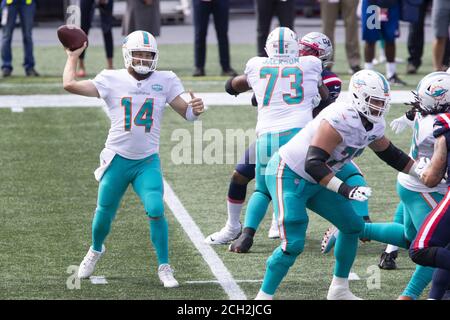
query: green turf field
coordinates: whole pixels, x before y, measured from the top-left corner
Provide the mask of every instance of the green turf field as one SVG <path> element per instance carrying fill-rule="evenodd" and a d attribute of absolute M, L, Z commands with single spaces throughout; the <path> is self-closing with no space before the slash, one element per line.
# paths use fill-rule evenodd
<path fill-rule="evenodd" d="M 108 285 L 94 285 L 85 280 L 81 282 L 80 289 L 69 290 L 66 283 L 73 279 L 67 271 L 70 266 L 79 264 L 90 245 L 90 225 L 96 203 L 97 185 L 93 175 L 110 124 L 101 108 L 40 108 L 26 110 L 22 113 L 14 113 L 7 109 L 0 109 L 0 127 L 2 134 L 0 140 L 0 201 L 2 228 L 0 235 L 1 250 L 0 299 L 226 299 L 227 295 L 218 283 L 190 283 L 190 281 L 212 281 L 216 279 L 169 209 L 165 208 L 169 221 L 171 262 L 181 286 L 175 289 L 162 289 L 156 274 L 156 259 L 150 244 L 148 223 L 141 204 L 136 195 L 130 189 L 124 198 L 106 243 L 107 253 L 98 264 L 95 274 L 106 276 Z M 205 236 L 220 229 L 226 220 L 226 200 L 229 178 L 233 169 L 233 164 L 174 165 L 169 154 L 177 143 L 170 138 L 175 129 L 186 129 L 193 133 L 193 126 L 168 109 L 163 122 L 161 140 L 161 156 L 165 177 Z M 311 212 L 306 248 L 277 291 L 276 299 L 325 299 L 332 274 L 333 256 L 320 254 L 320 240 L 329 223 Z M 368 290 L 366 280 L 372 267 L 376 265 L 384 245 L 370 243 L 361 245 L 353 270 L 362 280 L 350 282 L 353 293 L 366 299 L 395 299 L 402 291 L 415 267 L 404 250 L 397 259 L 399 270 L 380 272 L 381 288 Z M 374 221 L 391 221 L 398 199 L 395 190 L 396 172 L 382 162 L 368 149 L 357 161 L 374 191 L 370 202 L 371 216 Z M 44 77 L 29 80 L 21 76 L 19 53 L 16 58 L 16 76 L 0 83 L 0 94 L 63 93 L 60 81 L 65 56 L 61 48 L 36 48 L 38 61 L 45 56 L 52 63 L 37 65 Z M 225 246 L 213 247 L 236 280 L 262 280 L 265 268 L 265 261 L 277 245 L 277 241 L 266 238 L 271 219 L 268 214 L 257 234 L 251 253 L 241 255 L 228 253 Z M 171 68 L 182 76 L 185 86 L 198 92 L 221 91 L 226 78 L 211 76 L 219 73 L 214 47 L 209 47 L 210 77 L 199 80 L 190 77 L 192 62 L 190 45 L 177 50 L 172 46 L 161 46 L 161 69 Z M 237 128 L 249 129 L 254 127 L 256 113 L 254 107 L 211 107 L 202 118 L 203 129 L 216 128 L 225 135 L 226 129 Z M 234 66 L 242 72 L 244 62 L 253 54 L 254 46 L 232 46 Z M 102 48 L 91 48 L 88 54 L 88 70 L 99 71 L 103 66 Z M 409 148 L 410 132 L 406 131 L 397 137 L 389 129 L 386 134 L 405 151 Z M 260 282 L 238 282 L 249 299 L 253 299 L 259 289 Z M 388 122 L 405 110 L 405 106 L 393 105 L 388 116 Z M 415 85 L 420 76 L 406 79 Z M 121 66 L 121 58 L 116 53 L 116 66 Z M 342 63 L 335 70 L 346 70 Z M 249 194 L 254 186 L 250 183 Z"/>

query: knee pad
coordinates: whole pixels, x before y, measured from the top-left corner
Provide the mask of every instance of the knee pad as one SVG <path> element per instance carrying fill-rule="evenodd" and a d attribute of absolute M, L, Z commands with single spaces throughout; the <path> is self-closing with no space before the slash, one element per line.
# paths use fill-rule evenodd
<path fill-rule="evenodd" d="M 409 251 L 409 255 L 413 262 L 420 265 L 425 266 L 434 266 L 435 264 L 435 258 L 438 247 L 430 247 L 428 248 L 416 249 L 410 248 Z"/>
<path fill-rule="evenodd" d="M 164 208 L 163 197 L 161 193 L 159 192 L 151 192 L 147 193 L 144 199 L 144 205 L 147 216 L 151 219 L 158 218 L 164 216 Z"/>
<path fill-rule="evenodd" d="M 339 226 L 338 230 L 344 234 L 360 234 L 363 232 L 365 224 L 363 217 L 355 215 L 352 219 L 347 220 L 345 224 Z"/>

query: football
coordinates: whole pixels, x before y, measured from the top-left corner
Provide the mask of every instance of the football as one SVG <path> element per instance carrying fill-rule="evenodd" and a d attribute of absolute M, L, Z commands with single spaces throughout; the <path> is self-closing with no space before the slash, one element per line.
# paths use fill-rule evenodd
<path fill-rule="evenodd" d="M 64 47 L 69 48 L 69 50 L 73 51 L 83 46 L 83 42 L 88 42 L 88 38 L 86 34 L 82 29 L 75 25 L 62 25 L 57 30 L 57 34 L 60 41 Z"/>

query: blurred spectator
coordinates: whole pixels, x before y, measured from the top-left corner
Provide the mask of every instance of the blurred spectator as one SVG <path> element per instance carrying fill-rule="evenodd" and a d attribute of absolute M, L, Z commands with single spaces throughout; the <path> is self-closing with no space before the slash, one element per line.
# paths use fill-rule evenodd
<path fill-rule="evenodd" d="M 238 74 L 230 67 L 230 59 L 228 35 L 229 7 L 229 0 L 193 0 L 193 11 L 195 40 L 195 70 L 192 76 L 205 76 L 206 48 L 206 39 L 210 16 L 212 13 L 214 20 L 214 24 L 216 31 L 219 49 L 220 62 L 222 69 L 221 75 L 231 76 L 235 76 Z"/>
<path fill-rule="evenodd" d="M 445 50 L 446 45 L 449 40 L 450 14 L 450 0 L 434 0 L 432 11 L 432 24 L 433 26 L 435 39 L 433 43 L 433 66 L 436 71 L 445 71 L 445 67 L 443 63 L 448 63 L 448 57 L 444 57 Z"/>
<path fill-rule="evenodd" d="M 3 0 L 2 3 L 3 16 L 2 21 L 3 28 L 2 47 L 2 69 L 3 77 L 7 77 L 11 75 L 13 70 L 12 61 L 12 53 L 11 44 L 13 33 L 15 27 L 17 15 L 19 15 L 22 30 L 24 49 L 24 59 L 23 68 L 24 66 L 26 76 L 39 76 L 35 69 L 35 61 L 33 53 L 33 45 L 32 32 L 34 19 L 36 8 L 36 4 L 34 0 Z"/>
<path fill-rule="evenodd" d="M 357 9 L 359 0 L 321 0 L 321 15 L 323 27 L 323 33 L 329 37 L 332 42 L 333 47 L 335 47 L 334 38 L 336 20 L 338 19 L 340 11 L 344 20 L 345 30 L 345 46 L 347 59 L 352 73 L 355 73 L 362 69 L 360 68 L 361 60 L 359 43 Z"/>
<path fill-rule="evenodd" d="M 422 0 L 419 8 L 418 21 L 415 23 L 410 23 L 407 44 L 409 54 L 407 67 L 406 74 L 415 74 L 422 63 L 421 59 L 423 54 L 424 40 L 424 23 L 426 15 L 427 9 L 432 2 L 432 0 Z"/>
<path fill-rule="evenodd" d="M 362 37 L 365 42 L 365 50 L 364 54 L 365 58 L 365 69 L 374 69 L 373 60 L 375 56 L 375 45 L 378 40 L 384 39 L 385 43 L 386 67 L 386 76 L 391 85 L 406 85 L 406 83 L 399 78 L 396 72 L 396 64 L 395 60 L 396 50 L 395 38 L 399 36 L 400 3 L 399 0 L 362 0 L 362 12 L 361 17 L 362 33 Z"/>
<path fill-rule="evenodd" d="M 295 0 L 256 0 L 257 37 L 257 56 L 267 56 L 264 48 L 269 32 L 272 30 L 271 25 L 272 19 L 274 15 L 278 17 L 280 27 L 287 27 L 290 29 L 295 31 L 294 27 L 295 13 Z"/>
<path fill-rule="evenodd" d="M 127 0 L 127 8 L 122 23 L 122 34 L 125 36 L 135 31 L 140 30 L 146 31 L 151 33 L 155 37 L 160 35 L 161 22 L 160 5 L 160 0 Z"/>
<path fill-rule="evenodd" d="M 96 7 L 98 7 L 100 12 L 101 24 L 107 60 L 107 69 L 113 69 L 113 38 L 112 34 L 113 12 L 113 0 L 80 0 L 81 20 L 81 28 L 87 35 L 89 32 Z M 86 70 L 84 60 L 87 48 L 80 56 L 79 63 L 79 69 L 77 73 L 77 77 L 86 77 Z"/>

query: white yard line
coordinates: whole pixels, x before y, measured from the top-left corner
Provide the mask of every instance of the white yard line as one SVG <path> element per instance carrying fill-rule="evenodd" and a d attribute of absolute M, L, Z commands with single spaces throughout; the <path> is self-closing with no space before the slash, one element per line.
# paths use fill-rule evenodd
<path fill-rule="evenodd" d="M 190 281 L 185 281 L 186 284 L 204 284 L 215 283 L 219 283 L 219 281 L 217 280 L 194 280 Z M 236 283 L 259 283 L 263 282 L 263 279 L 259 280 L 247 280 L 243 279 L 245 280 L 235 280 Z"/>
<path fill-rule="evenodd" d="M 92 98 L 73 95 L 68 95 L 64 94 L 62 95 L 6 95 L 0 96 L 0 108 L 13 108 L 20 107 L 24 108 L 47 107 L 90 107 L 103 106 L 103 100 L 96 98 Z M 202 93 L 200 92 L 195 95 L 201 97 L 207 106 L 249 106 L 250 104 L 252 93 L 250 92 L 243 93 L 235 97 L 223 92 Z M 397 104 L 412 101 L 413 97 L 412 92 L 405 90 L 397 91 L 391 91 L 391 103 Z M 339 96 L 338 101 L 343 101 L 347 100 L 348 94 L 345 90 Z M 183 96 L 187 101 L 191 99 L 187 93 Z"/>
<path fill-rule="evenodd" d="M 226 292 L 230 299 L 235 300 L 246 300 L 247 298 L 245 294 L 236 282 L 231 274 L 217 254 L 210 246 L 204 242 L 204 236 L 199 228 L 182 204 L 166 180 L 164 180 L 164 199 L 168 206 L 191 240 L 196 248 L 201 254 L 203 258 L 209 266 L 213 274 L 217 279 L 218 282 Z"/>

